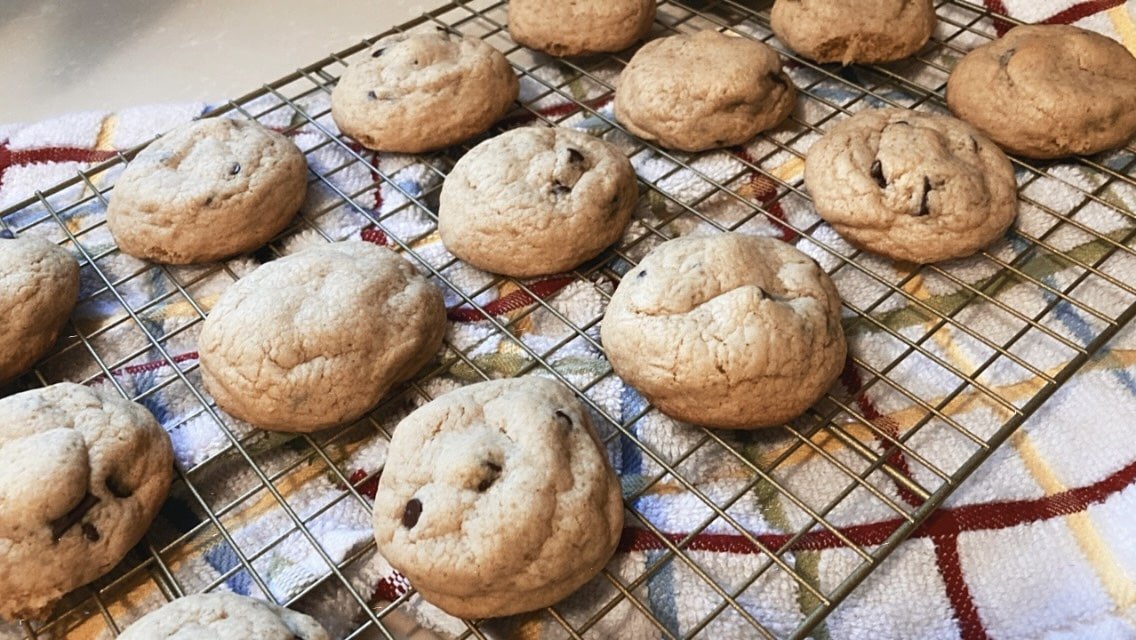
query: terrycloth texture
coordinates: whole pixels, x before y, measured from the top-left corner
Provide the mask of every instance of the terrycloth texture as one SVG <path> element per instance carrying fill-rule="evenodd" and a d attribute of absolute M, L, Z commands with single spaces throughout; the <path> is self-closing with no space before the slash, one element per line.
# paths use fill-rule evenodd
<path fill-rule="evenodd" d="M 1136 636 L 1136 445 L 1129 430 L 1136 421 L 1136 328 L 1128 327 L 1042 408 L 908 541 L 814 632 L 816 638 L 1128 638 Z M 492 277 L 456 263 L 444 272 L 539 354 L 554 348 L 550 362 L 579 387 L 598 407 L 629 426 L 642 448 L 622 434 L 607 441 L 633 510 L 619 551 L 607 570 L 626 585 L 680 543 L 690 558 L 668 561 L 628 591 L 674 635 L 688 634 L 725 602 L 700 574 L 716 580 L 755 619 L 780 636 L 796 628 L 817 598 L 776 565 L 748 584 L 769 559 L 720 517 L 687 542 L 713 512 L 683 482 L 661 474 L 659 459 L 673 465 L 700 494 L 722 506 L 731 518 L 821 592 L 828 592 L 863 561 L 840 537 L 871 549 L 900 523 L 895 511 L 863 487 L 841 497 L 850 480 L 836 463 L 858 473 L 869 465 L 846 444 L 822 432 L 806 447 L 780 461 L 770 476 L 816 511 L 841 498 L 826 518 L 842 536 L 817 528 L 788 546 L 788 534 L 811 524 L 805 512 L 764 481 L 750 487 L 749 461 L 765 469 L 798 438 L 788 431 L 714 435 L 743 455 L 744 461 L 698 430 L 643 411 L 642 398 L 611 375 L 595 345 L 604 298 L 593 285 L 550 276 L 528 286 L 591 339 L 576 336 L 552 313 L 509 284 L 479 291 Z M 170 432 L 180 467 L 198 490 L 196 497 L 180 482 L 147 539 L 159 550 L 189 531 L 163 558 L 186 592 L 216 588 L 264 597 L 258 585 L 200 507 L 205 500 L 275 598 L 317 617 L 338 638 L 361 621 L 361 611 L 223 433 L 147 338 L 149 332 L 199 390 L 196 347 L 201 318 L 181 288 L 206 312 L 233 277 L 246 274 L 271 253 L 234 259 L 221 270 L 207 266 L 160 269 L 111 251 L 102 202 L 77 186 L 50 199 L 57 208 L 83 201 L 60 215 L 107 276 L 141 322 L 133 321 L 90 266 L 83 269 L 83 300 L 73 317 L 126 392 L 139 395 Z M 966 330 L 1002 345 L 1024 324 L 1007 310 L 1032 315 L 1044 311 L 1054 296 L 1030 281 L 988 282 L 996 271 L 987 260 L 956 262 L 902 284 L 916 305 L 850 266 L 833 276 L 848 305 L 868 311 L 875 322 L 845 317 L 851 352 L 982 438 L 1010 417 L 1010 408 L 967 386 L 950 398 L 960 381 L 950 370 L 973 373 L 995 352 Z M 375 176 L 332 143 L 308 154 L 311 171 L 328 177 L 312 184 L 305 208 L 305 224 L 281 243 L 285 253 L 330 237 L 390 243 L 393 235 L 437 267 L 448 262 L 429 215 L 407 204 L 407 195 L 435 203 L 439 174 L 419 158 L 365 152 L 393 182 L 374 189 Z M 369 513 L 302 437 L 266 433 L 228 422 L 330 559 L 341 561 L 352 584 L 380 605 L 405 593 L 406 582 L 372 551 Z M 10 205 L 94 162 L 200 114 L 202 104 L 79 114 L 28 126 L 0 127 L 0 206 Z M 1104 181 L 1078 164 L 1052 164 L 1025 188 L 1021 222 L 992 252 L 1009 260 L 1028 248 L 1021 234 L 1038 237 L 1060 221 L 1040 204 L 1118 240 L 1135 229 L 1136 188 L 1117 183 L 1099 193 L 1124 216 L 1080 194 Z M 668 195 L 647 191 L 625 241 L 645 235 L 645 221 L 672 234 L 707 233 L 712 227 L 677 204 L 691 204 L 707 219 L 748 232 L 798 239 L 739 201 L 712 193 L 710 182 L 658 155 L 641 152 L 632 159 L 639 174 Z M 915 401 L 858 367 L 848 369 L 834 395 L 872 421 L 872 429 L 837 416 L 846 434 L 879 451 L 927 414 Z M 389 430 L 425 398 L 413 388 L 384 405 L 370 422 L 314 436 L 365 501 L 382 466 L 387 443 L 374 426 Z M 757 159 L 767 172 L 799 187 L 802 162 L 762 138 L 739 151 L 707 154 L 693 164 L 704 176 L 727 183 L 755 202 L 770 203 L 779 186 L 738 162 Z M 532 358 L 448 290 L 449 343 L 492 376 L 516 375 Z M 1071 21 L 1135 45 L 1132 19 L 1119 2 L 986 0 L 1026 20 Z M 905 442 L 924 459 L 951 472 L 978 449 L 976 443 L 936 418 Z M 863 108 L 856 85 L 876 86 L 881 77 L 853 67 L 840 72 L 844 82 L 789 64 L 795 83 L 832 102 Z M 124 626 L 164 600 L 145 570 L 105 596 L 112 616 Z M 979 376 L 1008 405 L 1022 404 L 1043 385 L 1035 374 L 1001 357 Z M 624 598 L 587 632 L 588 637 L 653 638 L 663 635 Z M 1044 320 L 1050 333 L 1084 345 L 1104 323 L 1073 302 L 1060 300 Z M 80 343 L 40 366 L 45 379 L 111 383 Z M 1072 354 L 1058 339 L 1033 329 L 1012 348 L 1018 358 L 1053 374 Z M 557 608 L 560 615 L 577 625 L 620 594 L 603 575 Z M 1038 251 L 1022 259 L 1019 271 L 1060 291 L 1084 271 Z M 1107 242 L 1066 226 L 1045 237 L 1047 243 L 1089 264 L 1105 254 Z M 551 638 L 567 635 L 549 615 L 537 614 L 491 625 L 504 637 Z M 1072 299 L 1114 315 L 1132 301 L 1095 277 L 1077 289 Z M 37 204 L 3 218 L 5 228 L 62 239 L 61 230 Z M 757 635 L 741 613 L 729 605 L 702 629 L 703 638 L 751 638 Z M 959 282 L 986 284 L 1004 305 L 971 304 L 943 327 L 919 305 L 949 313 L 968 297 Z M 602 131 L 603 121 L 570 108 L 554 93 L 534 106 L 583 130 Z M 465 628 L 414 596 L 398 608 L 447 636 Z M 768 206 L 769 212 L 809 229 L 817 218 L 803 197 L 791 194 Z M 461 360 L 421 389 L 432 396 L 481 378 Z M 882 496 L 909 511 L 918 498 L 878 471 L 867 480 Z M 610 97 L 597 84 L 577 78 L 568 88 L 610 118 Z M 946 74 L 911 61 L 888 67 L 929 87 L 942 85 Z M 891 465 L 933 491 L 943 483 L 918 461 L 902 455 Z M 111 637 L 96 608 L 69 631 L 76 638 Z M 1136 259 L 1114 255 L 1099 268 L 1122 282 L 1136 281 Z M 862 254 L 858 261 L 887 282 L 903 281 L 906 268 Z M 816 136 L 788 123 L 770 136 L 804 151 Z M 305 123 L 292 136 L 303 150 L 328 142 L 318 128 Z M 317 91 L 300 102 L 330 130 L 326 95 Z M 831 108 L 802 97 L 795 117 L 817 123 Z M 1124 150 L 1097 159 L 1119 171 L 1132 163 L 1133 153 Z M 803 239 L 797 244 L 831 269 L 838 259 Z M 851 253 L 827 226 L 818 226 L 812 237 Z M 264 124 L 283 129 L 291 120 L 287 108 L 265 115 Z M 571 79 L 554 65 L 537 74 L 556 86 Z M 975 15 L 946 6 L 939 15 L 967 25 Z M 966 32 L 950 42 L 963 51 L 984 40 Z M 340 195 L 347 194 L 385 226 L 382 232 Z M 523 80 L 522 100 L 545 92 L 539 81 Z M 903 335 L 933 357 L 914 352 L 880 326 Z M 887 98 L 910 106 L 915 96 L 889 88 Z M 605 137 L 631 152 L 634 141 L 612 132 Z M 935 61 L 948 64 L 959 53 L 936 48 Z M 109 187 L 120 168 L 96 177 L 97 187 Z M 653 236 L 631 252 L 637 258 L 658 241 Z M 248 108 L 253 114 L 275 105 L 266 98 Z M 1034 177 L 1019 167 L 1020 184 Z M 940 24 L 940 37 L 958 29 Z M 14 627 L 0 637 L 21 637 Z"/>

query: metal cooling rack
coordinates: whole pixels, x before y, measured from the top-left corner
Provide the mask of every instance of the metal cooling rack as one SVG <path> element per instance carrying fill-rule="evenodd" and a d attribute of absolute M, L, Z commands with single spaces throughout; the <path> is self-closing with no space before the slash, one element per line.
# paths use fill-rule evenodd
<path fill-rule="evenodd" d="M 711 28 L 767 41 L 786 56 L 807 106 L 765 141 L 761 156 L 739 151 L 740 171 L 724 181 L 704 174 L 695 156 L 667 152 L 637 141 L 631 155 L 650 154 L 674 164 L 670 172 L 641 186 L 646 196 L 663 203 L 663 217 L 638 220 L 645 232 L 571 274 L 607 297 L 622 273 L 682 220 L 726 231 L 759 220 L 813 251 L 838 282 L 850 278 L 868 285 L 870 296 L 846 300 L 846 326 L 863 326 L 887 342 L 886 357 L 854 351 L 854 387 L 888 393 L 906 404 L 908 420 L 897 429 L 851 395 L 835 391 L 794 424 L 775 432 L 789 443 L 760 465 L 744 455 L 747 435 L 700 430 L 692 449 L 666 457 L 645 444 L 628 421 L 614 418 L 587 395 L 611 370 L 583 385 L 573 381 L 549 360 L 573 339 L 596 346 L 599 317 L 573 323 L 530 284 L 508 280 L 535 303 L 506 319 L 485 311 L 478 296 L 507 281 L 499 277 L 470 288 L 449 279 L 447 268 L 417 254 L 410 241 L 387 228 L 393 216 L 407 210 L 433 211 L 440 180 L 425 193 L 413 193 L 382 171 L 376 157 L 330 129 L 327 110 L 312 111 L 313 97 L 326 97 L 346 64 L 386 33 L 297 71 L 212 112 L 260 119 L 287 116 L 285 131 L 317 132 L 319 141 L 303 149 L 310 155 L 333 149 L 349 158 L 346 164 L 310 178 L 376 227 L 531 361 L 518 374 L 540 368 L 574 387 L 614 438 L 622 438 L 658 466 L 659 474 L 627 495 L 628 524 L 657 539 L 661 554 L 631 580 L 605 571 L 613 599 L 572 623 L 554 607 L 538 614 L 571 637 L 583 637 L 622 600 L 657 627 L 659 637 L 677 637 L 636 591 L 667 564 L 680 563 L 718 595 L 718 606 L 685 635 L 695 636 L 726 610 L 753 627 L 755 636 L 778 636 L 740 602 L 739 594 L 768 572 L 785 572 L 808 598 L 804 619 L 787 637 L 804 638 L 1002 443 L 1136 313 L 1136 289 L 1113 275 L 1114 261 L 1135 256 L 1133 216 L 1112 205 L 1105 191 L 1115 185 L 1134 185 L 1132 149 L 1074 161 L 1096 178 L 1087 186 L 1047 164 L 1015 161 L 1024 206 L 1053 218 L 1041 231 L 1017 229 L 1015 241 L 976 259 L 990 274 L 974 284 L 952 264 L 898 268 L 839 244 L 820 221 L 803 224 L 774 215 L 775 204 L 807 198 L 799 179 L 788 180 L 762 167 L 802 156 L 807 143 L 851 111 L 868 104 L 940 109 L 950 64 L 973 46 L 994 36 L 995 19 L 983 7 L 956 0 L 937 3 L 941 22 L 931 43 L 913 60 L 877 67 L 818 67 L 784 49 L 771 35 L 766 4 L 759 10 L 733 0 L 662 0 L 653 36 Z M 113 322 L 93 329 L 71 325 L 71 335 L 21 383 L 41 386 L 67 378 L 52 362 L 68 358 L 93 363 L 95 373 L 80 382 L 106 377 L 124 396 L 143 402 L 151 395 L 180 384 L 198 404 L 187 419 L 212 420 L 230 442 L 227 449 L 178 472 L 174 491 L 198 517 L 172 533 L 155 528 L 112 574 L 69 596 L 45 623 L 23 623 L 27 638 L 59 637 L 94 622 L 117 634 L 116 603 L 141 585 L 155 585 L 167 599 L 188 591 L 173 559 L 193 554 L 201 537 L 221 538 L 233 549 L 233 568 L 200 589 L 211 589 L 242 571 L 253 589 L 272 595 L 256 564 L 266 551 L 290 538 L 305 540 L 327 569 L 284 604 L 297 605 L 327 589 L 349 602 L 350 637 L 398 637 L 411 632 L 404 612 L 413 590 L 388 602 L 374 602 L 348 576 L 374 544 L 335 562 L 311 531 L 310 523 L 342 500 L 370 509 L 361 487 L 376 477 L 357 478 L 340 466 L 339 443 L 364 432 L 390 437 L 380 416 L 413 394 L 428 398 L 424 382 L 459 368 L 477 378 L 491 377 L 466 350 L 450 344 L 441 362 L 383 402 L 369 421 L 276 444 L 235 428 L 202 394 L 195 366 L 171 354 L 170 342 L 197 330 L 205 314 L 196 286 L 217 273 L 238 277 L 227 265 L 191 270 L 146 266 L 123 278 L 103 268 L 118 250 L 90 251 L 84 242 L 103 222 L 77 229 L 63 222 L 77 207 L 103 207 L 113 174 L 133 156 L 126 152 L 0 213 L 0 228 L 16 234 L 49 231 L 80 256 L 86 278 L 98 284 L 83 300 L 101 299 L 121 312 Z M 606 130 L 620 128 L 603 108 L 613 93 L 610 70 L 626 65 L 630 53 L 560 61 L 524 50 L 507 38 L 504 2 L 470 0 L 451 3 L 388 33 L 429 25 L 484 38 L 504 52 L 532 88 L 519 107 L 524 118 L 553 125 L 582 117 L 597 119 Z M 721 586 L 688 552 L 692 538 L 715 522 L 731 529 L 764 555 L 760 569 L 741 586 Z M 774 549 L 740 526 L 729 507 L 760 486 L 798 508 L 804 520 Z M 708 509 L 711 516 L 690 534 L 675 540 L 633 504 L 633 499 L 662 481 L 675 483 Z M 858 556 L 835 586 L 822 589 L 784 558 L 808 532 L 836 535 Z M 830 520 L 853 492 L 869 492 L 898 523 L 886 538 L 869 548 L 848 540 Z M 741 464 L 751 477 L 741 493 L 716 501 L 683 474 L 683 462 L 708 452 Z M 251 550 L 234 542 L 231 520 L 244 503 L 264 498 L 287 517 L 285 530 Z M 277 485 L 312 464 L 342 485 L 342 493 L 313 513 L 298 514 Z M 838 479 L 826 504 L 808 504 L 781 473 L 787 460 L 811 455 Z M 515 327 L 537 310 L 552 314 L 570 330 L 552 349 L 536 349 L 514 335 Z M 169 373 L 140 395 L 122 387 L 114 372 L 155 358 Z M 174 299 L 191 307 L 196 319 L 172 330 L 157 329 L 143 317 L 148 309 Z M 220 500 L 201 487 L 201 477 L 235 465 L 250 479 L 236 494 Z M 946 334 L 968 341 L 981 356 L 969 368 L 950 363 L 934 346 Z M 943 436 L 970 442 L 972 453 L 963 460 L 937 461 L 921 444 Z M 714 188 L 691 199 L 668 191 L 664 181 L 680 170 L 701 178 Z M 1034 382 L 1029 391 L 1008 398 L 987 381 L 994 370 L 1015 371 Z M 380 214 L 359 201 L 360 196 L 385 184 L 406 199 L 396 210 Z M 951 381 L 949 394 L 925 398 L 911 382 L 913 365 Z M 959 405 L 965 396 L 996 408 L 997 424 L 985 429 L 965 421 Z M 876 316 L 899 301 L 919 317 L 913 330 L 895 331 Z M 726 225 L 701 212 L 713 198 L 736 201 L 748 213 Z M 349 165 L 365 165 L 374 181 L 350 192 L 332 178 Z M 949 283 L 958 293 L 946 302 L 932 303 L 914 292 L 917 284 L 930 281 Z M 1103 206 L 1125 221 L 1119 231 L 1099 231 L 1081 212 Z M 142 277 L 164 279 L 169 291 L 159 299 L 137 300 L 132 285 Z M 1042 184 L 1071 193 L 1069 206 L 1058 211 L 1030 196 Z M 1074 309 L 1085 318 L 1085 331 L 1070 336 L 1054 318 L 1063 309 Z M 121 329 L 141 336 L 132 350 L 109 352 L 104 338 Z M 1060 265 L 1065 278 L 1041 278 L 1025 266 L 1042 257 Z M 1010 288 L 1035 292 L 1043 305 L 1024 310 L 1003 295 Z M 466 147 L 437 154 L 428 165 L 441 179 Z M 1063 249 L 1068 234 L 1089 239 L 1101 248 L 1085 255 Z M 977 306 L 1005 321 L 997 331 L 967 320 Z M 308 212 L 296 224 L 332 240 L 316 213 Z M 759 200 L 742 188 L 757 175 L 773 189 Z M 828 452 L 834 442 L 863 462 L 855 468 Z M 463 637 L 486 637 L 486 624 L 467 620 Z M 268 463 L 265 456 L 286 446 L 293 452 L 284 464 Z M 31 222 L 12 223 L 16 213 L 40 210 Z M 553 67 L 566 72 L 571 80 L 549 80 Z M 903 500 L 880 489 L 891 482 Z M 1040 343 L 1046 361 L 1034 361 Z M 581 83 L 592 92 L 581 98 Z"/>

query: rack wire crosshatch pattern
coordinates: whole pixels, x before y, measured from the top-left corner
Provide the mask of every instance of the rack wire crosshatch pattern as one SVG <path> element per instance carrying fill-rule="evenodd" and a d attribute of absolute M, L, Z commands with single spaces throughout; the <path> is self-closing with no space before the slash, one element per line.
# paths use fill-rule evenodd
<path fill-rule="evenodd" d="M 375 153 L 338 134 L 330 118 L 328 96 L 344 67 L 383 35 L 331 56 L 215 110 L 211 115 L 254 118 L 291 136 L 307 155 L 311 171 L 309 200 L 296 224 L 255 256 L 199 267 L 157 267 L 118 253 L 101 218 L 116 175 L 132 156 L 123 153 L 0 214 L 0 231 L 50 236 L 81 258 L 84 286 L 80 307 L 104 319 L 93 327 L 79 321 L 25 383 L 31 386 L 67 380 L 106 386 L 151 408 L 175 437 L 180 466 L 170 502 L 146 539 L 108 576 L 66 598 L 49 621 L 22 624 L 28 638 L 62 637 L 81 627 L 119 633 L 129 604 L 150 610 L 160 604 L 140 595 L 155 588 L 164 597 L 234 586 L 303 610 L 339 607 L 335 632 L 343 637 L 401 637 L 424 607 L 406 583 L 383 573 L 368 535 L 370 503 L 391 429 L 409 410 L 455 385 L 496 377 L 537 373 L 569 383 L 592 412 L 623 478 L 629 524 L 622 547 L 652 550 L 643 562 L 606 569 L 586 596 L 528 617 L 521 623 L 551 630 L 550 637 L 600 637 L 633 621 L 656 637 L 776 637 L 805 637 L 996 449 L 1136 313 L 1136 290 L 1118 275 L 1136 264 L 1134 217 L 1113 192 L 1136 193 L 1132 148 L 1066 164 L 1014 163 L 1021 189 L 1022 217 L 1009 237 L 971 260 L 921 267 L 896 265 L 850 248 L 813 214 L 799 176 L 805 150 L 825 129 L 857 109 L 885 104 L 941 112 L 948 69 L 963 53 L 994 36 L 997 20 L 981 7 L 958 0 L 937 2 L 940 23 L 932 42 L 915 59 L 880 67 L 817 67 L 779 46 L 768 29 L 768 13 L 734 0 L 662 0 L 652 37 L 709 28 L 766 41 L 780 50 L 802 95 L 792 121 L 741 148 L 692 156 L 660 150 L 628 136 L 610 116 L 614 82 L 631 53 L 559 61 L 515 46 L 505 31 L 505 4 L 494 0 L 459 0 L 395 30 L 434 27 L 483 38 L 507 54 L 522 79 L 521 106 L 494 130 L 527 124 L 574 126 L 604 137 L 626 151 L 640 174 L 642 198 L 635 220 L 618 246 L 570 274 L 522 282 L 475 272 L 446 253 L 436 238 L 434 214 L 442 179 L 471 144 L 420 158 Z M 792 426 L 754 433 L 726 433 L 670 424 L 621 385 L 602 358 L 598 334 L 604 303 L 621 277 L 651 248 L 674 235 L 732 231 L 776 235 L 810 254 L 831 273 L 843 297 L 852 355 L 840 385 Z M 359 238 L 399 249 L 444 289 L 454 329 L 440 358 L 358 424 L 303 436 L 261 433 L 219 412 L 201 386 L 193 344 L 208 309 L 225 286 L 257 265 L 309 243 Z M 664 620 L 646 587 L 670 566 L 709 595 L 710 603 L 691 621 Z M 793 559 L 794 551 L 810 544 L 838 545 L 850 553 L 837 580 L 825 585 Z M 694 552 L 707 534 L 752 555 L 754 564 L 737 580 Z M 652 500 L 657 493 L 680 494 L 696 524 L 676 534 Z M 795 595 L 798 616 L 779 617 L 754 602 L 783 586 Z M 782 527 L 776 535 L 756 534 L 754 502 L 779 511 Z M 509 623 L 461 621 L 454 635 L 491 638 Z M 866 511 L 879 533 L 866 541 L 848 531 Z M 265 577 L 296 556 L 306 557 L 283 582 Z M 1070 312 L 1080 320 L 1075 332 L 1061 318 Z"/>

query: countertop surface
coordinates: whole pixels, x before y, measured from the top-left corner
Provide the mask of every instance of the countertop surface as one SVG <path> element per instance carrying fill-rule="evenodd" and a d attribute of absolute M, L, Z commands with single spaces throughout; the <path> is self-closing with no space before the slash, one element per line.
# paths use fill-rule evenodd
<path fill-rule="evenodd" d="M 30 122 L 70 112 L 119 108 L 139 104 L 221 100 L 236 97 L 309 63 L 423 13 L 443 0 L 336 0 L 332 2 L 301 0 L 3 0 L 0 5 L 0 74 L 6 90 L 0 103 L 0 123 Z"/>

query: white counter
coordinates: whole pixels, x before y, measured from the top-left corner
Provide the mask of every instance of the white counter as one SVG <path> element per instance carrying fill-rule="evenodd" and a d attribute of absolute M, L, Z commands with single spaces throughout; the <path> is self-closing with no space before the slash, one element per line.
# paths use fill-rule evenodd
<path fill-rule="evenodd" d="M 5 0 L 0 3 L 0 75 L 4 88 L 0 109 L 0 123 L 32 121 L 74 111 L 117 108 L 137 104 L 202 100 L 217 101 L 238 96 L 267 82 L 439 5 L 440 0 Z"/>

